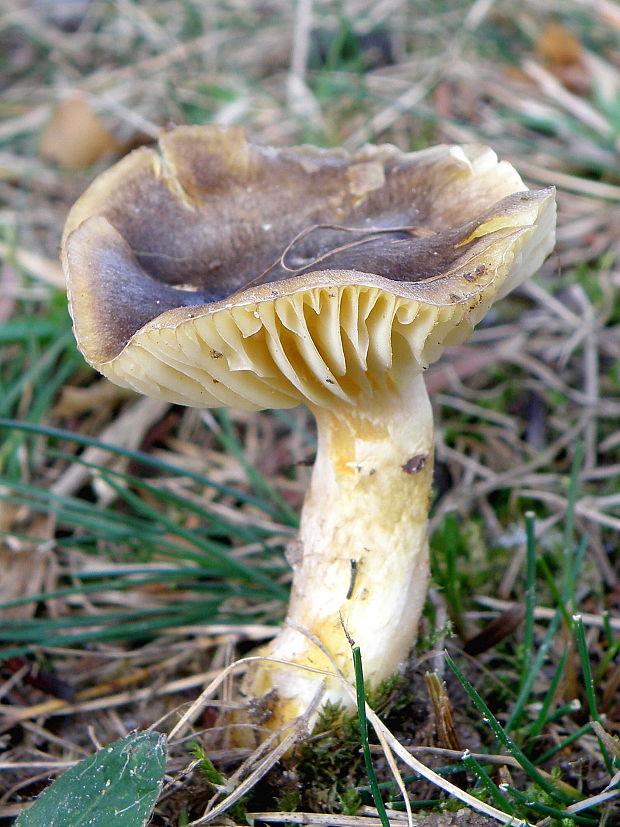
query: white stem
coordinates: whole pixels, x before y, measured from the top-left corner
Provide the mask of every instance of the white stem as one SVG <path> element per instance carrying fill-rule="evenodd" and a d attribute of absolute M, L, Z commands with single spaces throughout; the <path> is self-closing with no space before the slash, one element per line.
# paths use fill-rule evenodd
<path fill-rule="evenodd" d="M 290 552 L 294 576 L 287 621 L 279 635 L 262 650 L 261 654 L 322 669 L 333 670 L 323 654 L 296 626 L 317 637 L 334 658 L 345 677 L 353 679 L 351 648 L 346 633 L 360 646 L 366 679 L 374 686 L 398 669 L 413 646 L 426 593 L 429 571 L 427 535 L 427 518 L 431 491 L 433 437 L 432 412 L 421 375 L 410 381 L 407 392 L 388 392 L 357 409 L 315 410 L 319 436 L 317 457 L 302 514 L 299 540 Z M 304 711 L 317 691 L 318 680 L 302 670 L 266 663 L 250 674 L 244 688 L 255 696 L 278 690 L 271 727 Z M 351 705 L 338 680 L 326 685 L 326 699 Z"/>

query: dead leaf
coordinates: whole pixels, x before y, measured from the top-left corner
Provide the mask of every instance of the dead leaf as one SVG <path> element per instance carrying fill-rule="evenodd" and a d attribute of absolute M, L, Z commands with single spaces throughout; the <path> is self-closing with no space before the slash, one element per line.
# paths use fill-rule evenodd
<path fill-rule="evenodd" d="M 535 50 L 536 55 L 549 72 L 553 74 L 568 88 L 576 92 L 585 92 L 590 88 L 591 80 L 584 58 L 584 52 L 581 43 L 575 34 L 561 23 L 553 21 L 545 26 L 538 39 Z"/>
<path fill-rule="evenodd" d="M 536 47 L 536 56 L 548 65 L 567 65 L 580 62 L 582 58 L 582 47 L 577 37 L 570 30 L 560 23 L 556 22 L 550 22 L 545 27 L 539 37 Z"/>
<path fill-rule="evenodd" d="M 90 166 L 105 155 L 119 150 L 120 146 L 118 141 L 107 129 L 87 99 L 82 96 L 74 96 L 61 102 L 43 132 L 40 147 L 40 153 L 42 157 L 55 163 L 64 168 L 78 168 Z"/>

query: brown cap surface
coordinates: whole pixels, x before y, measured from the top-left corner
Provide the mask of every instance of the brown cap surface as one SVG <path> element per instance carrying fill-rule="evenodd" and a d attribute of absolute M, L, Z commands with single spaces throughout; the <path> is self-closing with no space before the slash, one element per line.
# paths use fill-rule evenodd
<path fill-rule="evenodd" d="M 87 360 L 113 381 L 146 394 L 193 406 L 288 407 L 303 402 L 323 406 L 339 400 L 353 403 L 379 387 L 395 385 L 404 366 L 422 371 L 448 345 L 464 340 L 492 302 L 536 271 L 553 246 L 555 217 L 553 190 L 527 190 L 515 170 L 484 146 L 440 146 L 415 153 L 402 153 L 392 146 L 365 147 L 352 157 L 341 151 L 302 147 L 279 149 L 250 145 L 239 128 L 180 127 L 161 136 L 159 150 L 139 148 L 96 179 L 73 208 L 66 223 L 62 253 L 77 341 Z"/>

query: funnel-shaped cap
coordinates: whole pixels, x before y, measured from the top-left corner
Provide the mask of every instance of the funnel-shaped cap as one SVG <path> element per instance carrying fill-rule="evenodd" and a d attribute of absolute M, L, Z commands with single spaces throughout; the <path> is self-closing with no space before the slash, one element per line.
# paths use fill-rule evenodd
<path fill-rule="evenodd" d="M 70 212 L 63 240 L 62 253 L 77 341 L 87 360 L 114 382 L 143 393 L 192 406 L 289 407 L 304 402 L 323 407 L 338 402 L 357 404 L 363 396 L 398 384 L 401 375 L 424 370 L 447 346 L 464 340 L 494 300 L 509 291 L 538 269 L 554 243 L 555 210 L 553 189 L 527 190 L 516 171 L 484 146 L 442 146 L 407 154 L 389 146 L 367 147 L 355 154 L 304 147 L 276 149 L 248 144 L 239 128 L 180 127 L 162 135 L 158 150 L 139 148 L 96 179 Z"/>

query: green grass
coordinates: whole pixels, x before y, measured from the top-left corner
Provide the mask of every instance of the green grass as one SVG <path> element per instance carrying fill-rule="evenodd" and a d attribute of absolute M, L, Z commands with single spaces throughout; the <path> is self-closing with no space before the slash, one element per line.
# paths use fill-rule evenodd
<path fill-rule="evenodd" d="M 361 653 L 360 648 L 351 641 L 355 678 L 357 710 L 359 726 L 360 738 L 364 759 L 364 763 L 370 789 L 375 807 L 383 827 L 389 827 L 390 824 L 379 788 L 370 750 L 368 735 L 368 725 L 366 709 L 366 693 Z"/>
<path fill-rule="evenodd" d="M 44 606 L 47 600 L 109 590 L 121 591 L 158 583 L 170 591 L 170 602 L 157 609 L 98 613 L 92 617 L 75 614 L 57 619 L 49 617 L 0 621 L 0 641 L 8 645 L 0 653 L 4 659 L 30 650 L 34 647 L 83 644 L 90 641 L 142 639 L 170 626 L 209 622 L 256 622 L 277 620 L 284 609 L 289 590 L 281 581 L 288 571 L 281 548 L 265 543 L 271 533 L 248 520 L 234 524 L 202 509 L 184 497 L 135 475 L 88 463 L 89 470 L 113 489 L 119 500 L 106 507 L 82 497 L 57 494 L 37 484 L 23 482 L 8 471 L 0 477 L 0 500 L 9 505 L 27 510 L 33 517 L 42 513 L 54 517 L 59 535 L 55 545 L 62 560 L 63 549 L 76 550 L 95 557 L 103 552 L 106 558 L 133 565 L 116 575 L 106 566 L 100 573 L 70 574 L 71 585 L 1 604 L 0 611 L 29 603 Z M 282 511 L 256 494 L 236 492 L 203 476 L 137 451 L 108 447 L 111 456 L 123 456 L 145 469 L 187 482 L 190 477 L 193 489 L 213 488 L 221 495 L 233 495 L 240 506 L 248 503 L 275 519 L 281 519 L 284 533 L 292 520 L 289 508 Z M 27 453 L 37 452 L 37 457 L 68 463 L 82 463 L 79 456 L 57 450 L 56 445 L 106 448 L 99 440 L 41 426 L 0 420 L 0 433 L 21 437 L 21 444 Z M 235 544 L 259 543 L 264 548 L 247 563 L 233 555 Z M 254 471 L 251 481 L 263 492 L 270 490 Z M 196 597 L 174 600 L 174 593 L 190 589 Z M 227 602 L 243 599 L 243 612 L 227 608 Z M 152 560 L 167 561 L 166 568 L 150 570 L 148 565 Z M 274 617 L 273 605 L 266 615 L 261 606 L 274 601 L 279 608 Z M 200 521 L 190 529 L 184 527 L 190 517 Z M 26 540 L 37 543 L 37 537 L 29 533 Z M 0 532 L 0 536 L 15 537 L 14 532 Z"/>

